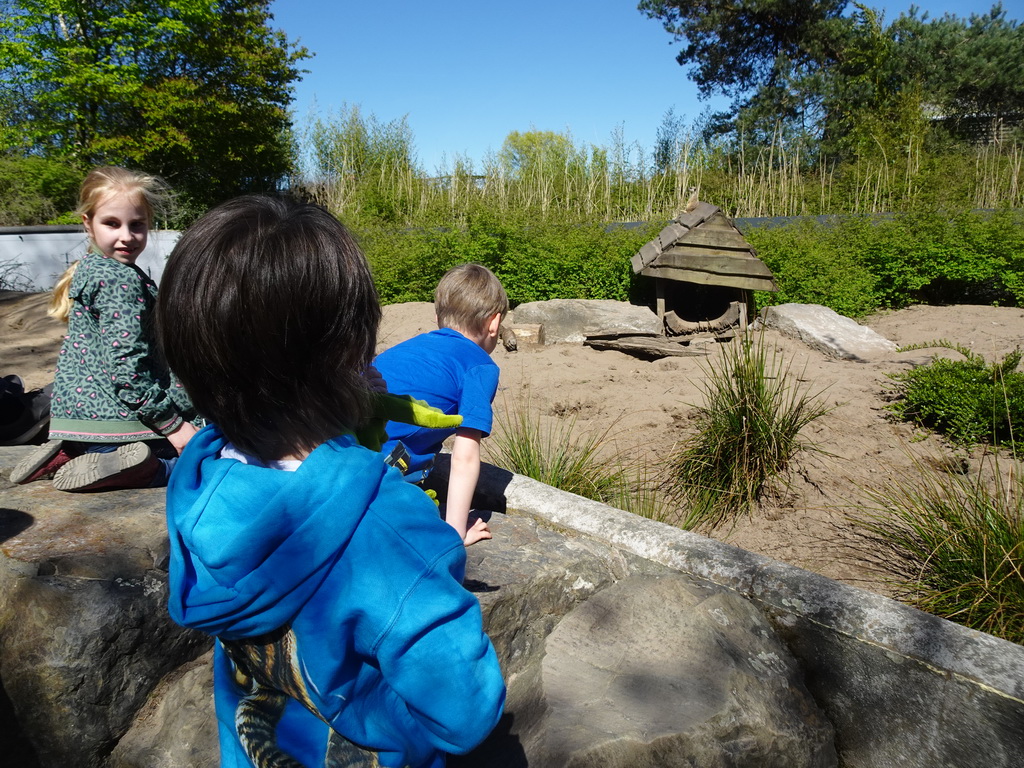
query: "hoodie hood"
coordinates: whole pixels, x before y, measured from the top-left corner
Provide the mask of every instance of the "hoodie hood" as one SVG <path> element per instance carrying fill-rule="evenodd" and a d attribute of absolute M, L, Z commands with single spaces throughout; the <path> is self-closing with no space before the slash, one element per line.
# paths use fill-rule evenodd
<path fill-rule="evenodd" d="M 288 623 L 317 591 L 368 509 L 376 491 L 385 468 L 378 455 L 368 450 L 346 450 L 347 461 L 334 461 L 336 452 L 358 446 L 353 436 L 343 435 L 314 449 L 295 472 L 249 465 L 219 456 L 227 440 L 215 426 L 208 426 L 195 435 L 179 458 L 168 487 L 167 519 L 171 553 L 169 611 L 175 622 L 229 639 L 263 634 Z M 334 482 L 323 482 L 324 476 L 333 477 Z"/>

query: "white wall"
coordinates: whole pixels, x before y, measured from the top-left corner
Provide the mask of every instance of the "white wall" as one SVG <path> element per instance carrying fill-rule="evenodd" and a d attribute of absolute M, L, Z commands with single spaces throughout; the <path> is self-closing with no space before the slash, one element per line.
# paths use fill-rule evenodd
<path fill-rule="evenodd" d="M 73 233 L 55 232 L 13 234 L 0 233 L 0 288 L 41 291 L 49 290 L 70 263 L 85 255 L 87 242 L 84 232 Z M 161 231 L 150 231 L 147 248 L 138 259 L 137 265 L 159 283 L 166 259 L 180 235 L 178 231 Z"/>

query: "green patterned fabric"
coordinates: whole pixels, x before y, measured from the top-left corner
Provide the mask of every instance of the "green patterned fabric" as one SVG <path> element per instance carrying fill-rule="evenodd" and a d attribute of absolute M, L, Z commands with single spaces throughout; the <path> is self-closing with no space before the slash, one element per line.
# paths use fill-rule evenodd
<path fill-rule="evenodd" d="M 51 408 L 50 438 L 94 442 L 127 442 L 156 438 L 172 433 L 184 420 L 194 418 L 194 409 L 182 386 L 173 378 L 156 352 L 152 323 L 157 289 L 155 283 L 139 268 L 91 252 L 79 263 L 68 291 L 73 303 L 69 316 L 68 331 L 58 357 Z"/>

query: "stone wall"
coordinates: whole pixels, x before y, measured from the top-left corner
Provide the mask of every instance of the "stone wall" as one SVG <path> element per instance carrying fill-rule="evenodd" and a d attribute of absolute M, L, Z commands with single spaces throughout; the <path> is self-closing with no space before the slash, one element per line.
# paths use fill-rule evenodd
<path fill-rule="evenodd" d="M 50 227 L 0 227 L 0 288 L 12 290 L 49 291 L 70 263 L 84 256 L 88 243 L 84 231 L 79 227 L 54 226 Z M 139 257 L 137 265 L 159 283 L 166 259 L 180 235 L 178 231 L 154 230 L 150 232 L 146 250 Z"/>
<path fill-rule="evenodd" d="M 800 663 L 808 688 L 835 728 L 840 765 L 851 768 L 958 766 L 1020 766 L 1024 748 L 1024 647 L 942 620 L 897 602 L 705 537 L 638 517 L 492 468 L 481 481 L 493 498 L 504 497 L 509 509 L 534 515 L 557 528 L 570 531 L 743 596 L 759 607 Z"/>

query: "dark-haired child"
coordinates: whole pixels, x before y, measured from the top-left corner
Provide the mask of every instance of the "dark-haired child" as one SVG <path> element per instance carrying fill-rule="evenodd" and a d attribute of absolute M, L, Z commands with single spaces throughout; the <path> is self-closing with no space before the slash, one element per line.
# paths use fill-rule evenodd
<path fill-rule="evenodd" d="M 177 622 L 215 635 L 215 699 L 220 732 L 222 766 L 284 765 L 289 757 L 302 765 L 442 766 L 446 752 L 465 753 L 485 738 L 502 712 L 505 685 L 475 597 L 462 587 L 466 555 L 461 539 L 438 516 L 432 500 L 352 436 L 371 409 L 367 371 L 375 344 L 380 309 L 366 261 L 348 232 L 323 208 L 249 196 L 229 202 L 207 213 L 184 234 L 168 260 L 157 305 L 158 335 L 168 363 L 212 424 L 194 436 L 182 454 L 166 494 L 171 551 L 169 612 Z"/>

